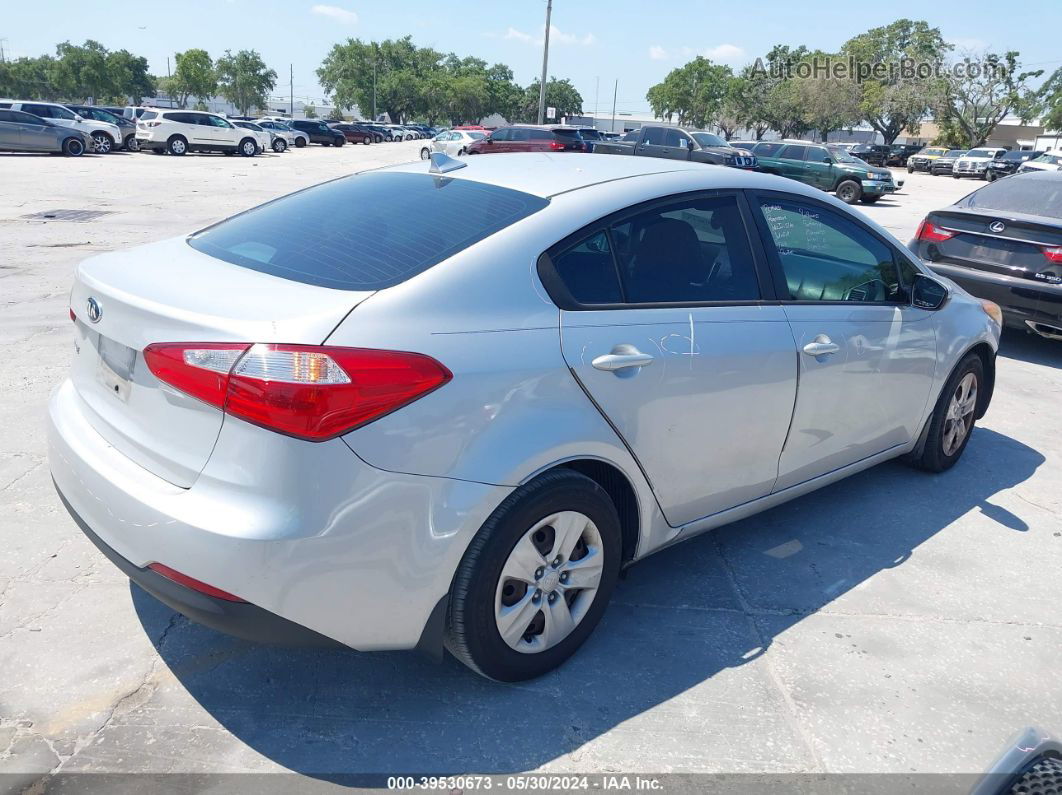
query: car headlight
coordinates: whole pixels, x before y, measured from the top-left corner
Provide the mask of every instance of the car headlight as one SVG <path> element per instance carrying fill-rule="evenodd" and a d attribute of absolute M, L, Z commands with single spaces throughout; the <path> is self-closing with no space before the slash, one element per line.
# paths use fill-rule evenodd
<path fill-rule="evenodd" d="M 1003 324 L 1003 316 L 1000 306 L 994 302 L 989 300 L 981 300 L 981 306 L 984 312 L 1001 328 Z"/>

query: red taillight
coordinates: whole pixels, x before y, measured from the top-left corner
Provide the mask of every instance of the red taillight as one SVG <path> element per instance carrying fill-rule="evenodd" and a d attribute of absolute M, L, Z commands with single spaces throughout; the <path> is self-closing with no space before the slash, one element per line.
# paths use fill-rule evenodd
<path fill-rule="evenodd" d="M 560 151 L 564 150 L 566 145 L 562 141 L 556 140 L 551 140 L 550 143 L 549 148 L 554 151 Z"/>
<path fill-rule="evenodd" d="M 76 315 L 73 309 L 71 307 L 69 310 L 69 315 L 72 322 L 76 322 Z"/>
<path fill-rule="evenodd" d="M 276 344 L 162 343 L 148 346 L 144 352 L 146 364 L 157 378 L 234 416 L 278 432 L 313 441 L 322 441 L 342 434 L 400 408 L 445 384 L 453 374 L 430 356 L 407 352 L 337 347 Z"/>
<path fill-rule="evenodd" d="M 1056 247 L 1046 247 L 1043 249 L 1043 253 L 1046 259 L 1053 263 L 1062 264 L 1062 246 Z"/>
<path fill-rule="evenodd" d="M 169 567 L 159 563 L 151 563 L 148 568 L 172 581 L 205 595 L 231 602 L 246 602 L 239 597 L 181 573 Z"/>
<path fill-rule="evenodd" d="M 926 218 L 921 223 L 916 234 L 916 239 L 932 242 L 942 242 L 951 239 L 956 233 L 944 229 L 933 224 Z"/>

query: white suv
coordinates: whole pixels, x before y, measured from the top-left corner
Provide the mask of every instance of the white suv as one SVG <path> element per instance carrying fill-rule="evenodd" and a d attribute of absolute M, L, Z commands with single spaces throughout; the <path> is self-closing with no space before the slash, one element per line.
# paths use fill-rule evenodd
<path fill-rule="evenodd" d="M 216 114 L 196 111 L 162 109 L 144 110 L 137 122 L 137 140 L 141 149 L 176 155 L 183 155 L 190 151 L 236 153 L 249 157 L 259 153 L 259 144 L 253 131 L 239 128 L 226 119 Z"/>
<path fill-rule="evenodd" d="M 5 100 L 0 103 L 0 108 L 26 112 L 48 120 L 55 125 L 76 129 L 91 136 L 94 144 L 94 151 L 99 154 L 106 154 L 123 146 L 123 137 L 118 125 L 93 119 L 86 119 L 59 103 L 9 100 Z"/>

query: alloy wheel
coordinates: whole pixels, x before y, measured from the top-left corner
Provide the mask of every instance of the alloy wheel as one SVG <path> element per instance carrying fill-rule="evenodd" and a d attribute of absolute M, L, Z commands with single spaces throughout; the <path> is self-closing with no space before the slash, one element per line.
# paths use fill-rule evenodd
<path fill-rule="evenodd" d="M 951 457 L 961 447 L 973 424 L 977 398 L 977 378 L 973 372 L 966 374 L 959 382 L 950 400 L 944 423 L 942 444 L 944 454 Z"/>
<path fill-rule="evenodd" d="M 112 141 L 105 133 L 96 133 L 92 135 L 94 142 L 94 151 L 99 154 L 106 154 L 110 152 L 112 148 Z"/>
<path fill-rule="evenodd" d="M 498 581 L 495 598 L 495 620 L 500 636 L 508 646 L 521 653 L 536 653 L 554 647 L 568 637 L 584 617 L 594 601 L 603 574 L 604 552 L 600 532 L 591 519 L 578 511 L 560 511 L 539 521 L 522 536 L 509 555 Z"/>

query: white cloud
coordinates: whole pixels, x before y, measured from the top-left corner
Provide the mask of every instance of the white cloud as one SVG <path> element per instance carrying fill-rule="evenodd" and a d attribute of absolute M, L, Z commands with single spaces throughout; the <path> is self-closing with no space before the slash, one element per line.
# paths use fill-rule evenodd
<path fill-rule="evenodd" d="M 593 33 L 588 33 L 582 36 L 563 32 L 551 24 L 550 29 L 550 44 L 588 46 L 596 44 L 597 40 Z M 510 26 L 502 36 L 503 39 L 516 40 L 541 47 L 544 41 L 541 32 L 537 35 L 521 31 Z"/>
<path fill-rule="evenodd" d="M 331 18 L 343 24 L 355 24 L 358 20 L 358 15 L 354 12 L 337 6 L 321 4 L 317 4 L 311 7 L 311 13 Z"/>
<path fill-rule="evenodd" d="M 655 60 L 666 60 L 668 56 L 667 52 L 663 47 L 656 45 L 649 46 L 648 54 L 650 59 Z"/>
<path fill-rule="evenodd" d="M 741 47 L 728 43 L 724 43 L 706 50 L 702 52 L 706 57 L 712 60 L 724 62 L 732 61 L 740 58 L 744 56 L 745 52 Z"/>

